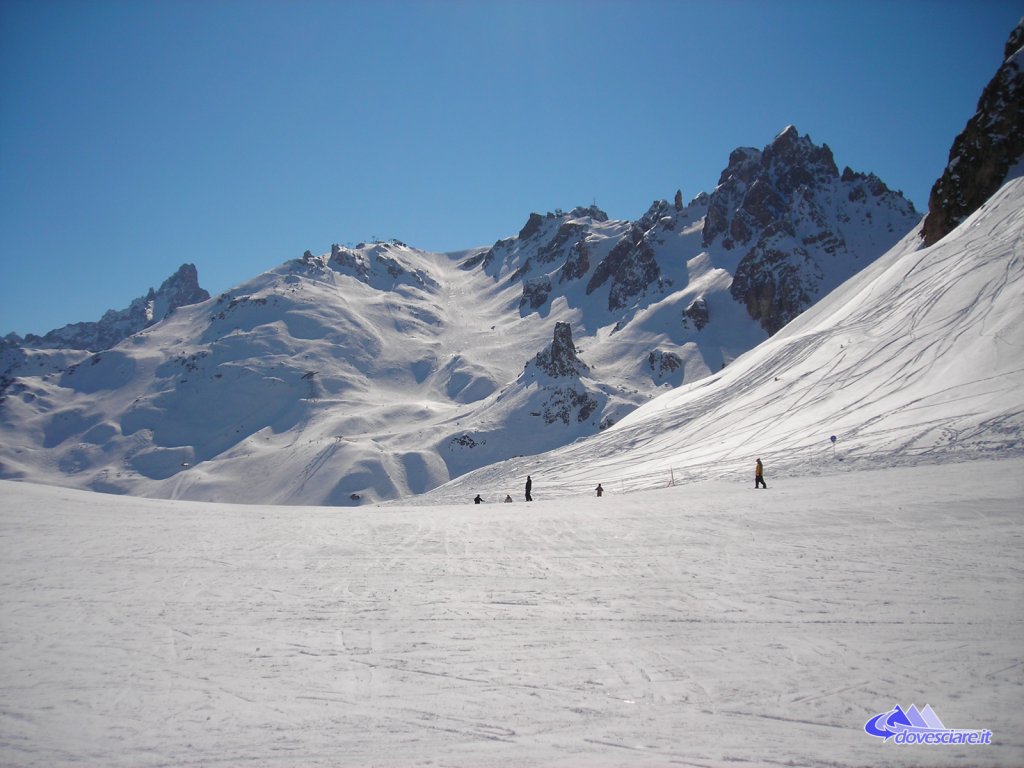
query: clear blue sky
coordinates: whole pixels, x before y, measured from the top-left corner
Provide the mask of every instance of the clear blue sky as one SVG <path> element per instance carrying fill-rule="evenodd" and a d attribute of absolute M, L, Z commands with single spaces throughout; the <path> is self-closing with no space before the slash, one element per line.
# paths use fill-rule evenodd
<path fill-rule="evenodd" d="M 196 263 L 202 285 L 215 294 L 308 250 L 321 254 L 337 243 L 393 237 L 425 250 L 453 250 L 488 244 L 518 231 L 530 213 L 597 203 L 613 218 L 636 219 L 654 199 L 713 190 L 732 148 L 765 145 L 788 124 L 832 148 L 838 165 L 875 173 L 925 211 L 928 191 L 945 165 L 950 145 L 974 110 L 982 89 L 999 66 L 1005 39 L 1024 12 L 1024 2 L 918 0 L 544 1 L 418 2 L 3 0 L 0 4 L 0 332 L 41 333 L 69 322 L 94 319 L 157 286 L 184 261 Z"/>

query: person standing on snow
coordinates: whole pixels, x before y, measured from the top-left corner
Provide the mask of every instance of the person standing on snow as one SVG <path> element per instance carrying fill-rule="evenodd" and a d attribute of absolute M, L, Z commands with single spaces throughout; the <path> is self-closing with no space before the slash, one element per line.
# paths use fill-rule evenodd
<path fill-rule="evenodd" d="M 757 457 L 755 468 L 755 489 L 761 487 L 767 490 L 767 486 L 764 480 L 763 471 L 763 467 L 761 459 Z"/>
<path fill-rule="evenodd" d="M 528 502 L 532 502 L 532 478 L 528 475 L 525 486 L 525 500 Z"/>
<path fill-rule="evenodd" d="M 601 484 L 599 483 L 595 490 L 596 490 L 596 493 L 597 497 L 601 497 L 603 494 L 603 490 L 604 490 Z"/>
<path fill-rule="evenodd" d="M 483 500 L 482 501 L 482 497 L 478 494 L 474 499 L 474 503 L 477 504 L 481 504 Z"/>

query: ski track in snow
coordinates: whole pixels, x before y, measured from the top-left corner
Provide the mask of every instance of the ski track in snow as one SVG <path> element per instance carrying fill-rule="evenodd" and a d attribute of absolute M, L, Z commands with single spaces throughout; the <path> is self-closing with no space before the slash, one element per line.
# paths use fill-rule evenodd
<path fill-rule="evenodd" d="M 364 509 L 253 507 L 132 499 L 0 481 L 0 597 L 0 764 L 7 766 L 732 765 L 737 763 L 847 766 L 1024 765 L 1022 634 L 1024 601 L 1021 561 L 1024 459 L 781 479 L 770 475 L 767 493 L 721 481 L 600 499 L 575 497 L 552 502 Z M 949 727 L 992 729 L 991 747 L 897 747 L 864 734 L 863 725 L 873 714 L 913 703 L 930 704 Z"/>

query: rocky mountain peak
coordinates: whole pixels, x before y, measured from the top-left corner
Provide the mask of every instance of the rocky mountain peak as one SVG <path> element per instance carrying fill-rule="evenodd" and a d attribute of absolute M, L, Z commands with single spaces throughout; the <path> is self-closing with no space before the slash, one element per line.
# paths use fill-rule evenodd
<path fill-rule="evenodd" d="M 712 194 L 703 232 L 704 246 L 711 246 L 719 237 L 727 250 L 749 244 L 758 231 L 783 217 L 792 198 L 801 188 L 828 185 L 840 177 L 830 148 L 825 144 L 817 147 L 807 135 L 801 137 L 794 125 L 788 125 L 765 149 L 740 148 L 731 152 L 728 165 L 722 172 L 718 185 Z"/>
<path fill-rule="evenodd" d="M 197 267 L 191 263 L 185 263 L 172 275 L 165 280 L 157 291 L 150 291 L 146 299 L 153 303 L 153 308 L 151 322 L 155 322 L 170 314 L 179 307 L 193 304 L 210 299 L 210 294 L 199 285 Z"/>
<path fill-rule="evenodd" d="M 748 314 L 771 335 L 857 269 L 852 264 L 864 254 L 882 254 L 919 221 L 919 215 L 901 193 L 892 191 L 874 175 L 858 173 L 847 167 L 841 176 L 829 146 L 817 144 L 790 124 L 762 150 L 743 148 L 734 151 L 709 201 L 702 232 L 702 243 L 707 249 L 741 252 L 729 293 L 747 308 Z"/>
<path fill-rule="evenodd" d="M 96 352 L 111 348 L 123 340 L 163 319 L 180 307 L 204 301 L 210 298 L 209 292 L 199 286 L 197 269 L 194 264 L 186 263 L 164 281 L 157 290 L 150 288 L 146 295 L 133 300 L 127 309 L 119 310 L 108 310 L 99 321 L 74 323 L 51 331 L 42 336 L 28 334 L 22 343 L 27 347 L 47 349 L 75 349 Z"/>
<path fill-rule="evenodd" d="M 526 223 L 517 235 L 518 239 L 522 241 L 527 240 L 535 236 L 544 228 L 544 223 L 556 220 L 563 221 L 584 218 L 589 218 L 596 222 L 608 222 L 608 214 L 595 205 L 587 207 L 579 206 L 566 213 L 562 209 L 542 215 L 535 212 L 531 213 Z"/>
<path fill-rule="evenodd" d="M 975 114 L 953 142 L 946 168 L 931 190 L 928 214 L 923 224 L 922 237 L 926 246 L 936 243 L 955 228 L 990 198 L 1004 182 L 1009 171 L 1024 155 L 1024 25 L 1023 18 L 1010 35 L 1004 50 L 1004 61 L 982 93 Z"/>
<path fill-rule="evenodd" d="M 801 137 L 794 125 L 790 125 L 764 149 L 762 156 L 762 166 L 773 179 L 775 187 L 783 194 L 792 194 L 799 186 L 826 183 L 839 175 L 831 150 L 826 143 L 816 147 L 807 135 Z"/>
<path fill-rule="evenodd" d="M 589 366 L 579 358 L 574 343 L 570 324 L 565 322 L 557 322 L 555 326 L 552 343 L 548 348 L 539 352 L 531 362 L 539 369 L 553 378 L 578 377 L 589 372 Z"/>

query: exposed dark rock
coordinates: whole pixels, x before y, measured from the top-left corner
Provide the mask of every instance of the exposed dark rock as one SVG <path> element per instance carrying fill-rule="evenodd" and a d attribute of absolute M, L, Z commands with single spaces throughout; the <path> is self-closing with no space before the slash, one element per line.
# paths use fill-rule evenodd
<path fill-rule="evenodd" d="M 682 359 L 675 353 L 656 350 L 650 353 L 647 361 L 649 367 L 656 378 L 661 378 L 674 372 L 683 366 Z"/>
<path fill-rule="evenodd" d="M 695 328 L 700 332 L 709 323 L 709 312 L 706 300 L 701 296 L 690 303 L 683 313 L 684 317 L 684 325 L 692 322 Z"/>
<path fill-rule="evenodd" d="M 528 220 L 516 237 L 506 238 L 498 241 L 485 253 L 469 258 L 460 266 L 464 269 L 472 269 L 481 265 L 486 269 L 496 262 L 500 262 L 524 247 L 534 247 L 536 258 L 532 263 L 543 264 L 555 260 L 587 234 L 588 225 L 573 220 L 588 218 L 595 222 L 608 222 L 607 214 L 595 206 L 585 207 L 577 207 L 568 213 L 558 210 L 545 214 L 531 213 Z M 513 275 L 513 279 L 524 277 L 532 265 L 524 262 Z M 554 236 L 541 234 L 546 231 L 550 234 L 551 228 L 544 225 L 559 222 Z M 526 242 L 533 240 L 543 242 L 543 237 L 552 237 L 549 241 L 542 244 Z"/>
<path fill-rule="evenodd" d="M 398 283 L 422 287 L 436 283 L 425 271 L 407 269 L 392 255 L 408 247 L 398 242 L 387 243 L 360 244 L 354 250 L 333 244 L 329 264 L 336 271 L 355 278 L 379 290 L 389 288 Z"/>
<path fill-rule="evenodd" d="M 330 262 L 342 271 L 350 274 L 364 281 L 368 279 L 370 268 L 368 257 L 361 250 L 355 251 L 344 248 L 337 244 L 333 244 L 331 253 Z"/>
<path fill-rule="evenodd" d="M 828 145 L 815 146 L 807 136 L 800 137 L 795 127 L 789 126 L 762 151 L 750 148 L 740 148 L 731 153 L 728 167 L 721 174 L 718 186 L 711 196 L 710 206 L 703 230 L 703 244 L 709 247 L 719 236 L 728 235 L 724 243 L 727 249 L 746 245 L 759 230 L 785 214 L 790 196 L 803 186 L 823 186 L 838 178 L 839 173 Z"/>
<path fill-rule="evenodd" d="M 23 343 L 28 347 L 55 349 L 59 348 L 98 351 L 109 349 L 128 337 L 167 317 L 180 307 L 204 301 L 210 298 L 209 293 L 199 286 L 197 269 L 193 264 L 185 263 L 156 290 L 151 288 L 145 296 L 133 300 L 128 308 L 123 310 L 108 310 L 99 321 L 76 323 L 51 331 L 43 336 L 28 334 Z"/>
<path fill-rule="evenodd" d="M 803 272 L 794 257 L 793 251 L 781 251 L 766 247 L 757 251 L 755 256 L 743 260 L 736 272 L 730 292 L 734 298 L 743 302 L 752 318 L 757 319 L 769 334 L 774 334 L 814 302 L 808 285 L 816 286 L 821 273 L 809 275 Z"/>
<path fill-rule="evenodd" d="M 542 414 L 545 422 L 549 424 L 559 421 L 567 425 L 573 420 L 582 423 L 588 420 L 600 405 L 590 393 L 584 391 L 578 391 L 573 387 L 559 387 L 552 392 L 543 409 Z"/>
<path fill-rule="evenodd" d="M 609 311 L 616 311 L 627 307 L 630 299 L 639 296 L 649 285 L 657 280 L 661 274 L 652 249 L 643 239 L 635 226 L 612 250 L 607 257 L 600 262 L 588 283 L 586 291 L 589 295 L 609 281 L 611 281 L 608 303 Z"/>
<path fill-rule="evenodd" d="M 483 263 L 491 251 L 485 251 L 468 258 L 459 265 L 460 270 L 469 271 L 478 267 Z"/>
<path fill-rule="evenodd" d="M 576 242 L 572 247 L 560 273 L 559 279 L 559 283 L 563 283 L 567 281 L 579 279 L 586 275 L 590 268 L 590 249 L 585 238 Z"/>
<path fill-rule="evenodd" d="M 579 223 L 568 221 L 561 225 L 552 239 L 540 249 L 538 249 L 536 258 L 539 264 L 550 263 L 562 256 L 566 251 L 572 248 L 585 239 L 588 230 L 585 226 Z"/>
<path fill-rule="evenodd" d="M 832 288 L 844 276 L 856 271 L 854 264 L 862 254 L 849 252 L 843 229 L 855 226 L 860 241 L 866 229 L 873 244 L 872 255 L 879 256 L 920 220 L 911 203 L 871 174 L 860 174 L 846 167 L 841 176 L 828 145 L 817 146 L 790 125 L 763 150 L 736 149 L 711 198 L 702 234 L 704 247 L 720 246 L 727 250 L 743 249 L 729 293 L 771 334 Z M 835 265 L 838 258 L 846 258 L 850 266 Z"/>
<path fill-rule="evenodd" d="M 929 201 L 929 211 L 922 228 L 922 238 L 926 246 L 936 243 L 985 203 L 1002 185 L 1009 171 L 1024 154 L 1024 73 L 1022 69 L 1024 26 L 1023 19 L 1012 32 L 1004 50 L 1004 62 L 981 95 L 976 113 L 953 142 L 947 166 L 931 190 Z"/>
<path fill-rule="evenodd" d="M 539 232 L 545 219 L 538 213 L 535 212 L 530 214 L 528 221 L 519 232 L 518 237 L 522 241 L 530 238 Z"/>
<path fill-rule="evenodd" d="M 555 326 L 553 340 L 551 346 L 537 354 L 532 362 L 540 370 L 555 378 L 564 377 L 577 377 L 589 372 L 589 366 L 578 357 L 572 335 L 571 326 L 564 322 L 558 322 Z"/>
<path fill-rule="evenodd" d="M 486 439 L 481 443 L 477 441 L 467 434 L 463 434 L 452 438 L 449 442 L 449 450 L 452 450 L 456 446 L 463 448 L 474 448 L 482 444 L 486 444 Z"/>
<path fill-rule="evenodd" d="M 546 276 L 523 281 L 523 293 L 520 303 L 520 308 L 524 310 L 527 306 L 531 310 L 535 310 L 543 306 L 547 301 L 552 289 L 551 279 Z"/>
<path fill-rule="evenodd" d="M 703 243 L 706 247 L 728 231 L 735 211 L 740 210 L 747 187 L 755 180 L 762 167 L 762 152 L 752 148 L 739 148 L 730 153 L 728 165 L 723 171 L 716 188 L 709 198 L 709 206 L 702 233 Z M 733 245 L 727 241 L 725 246 L 730 249 Z"/>

